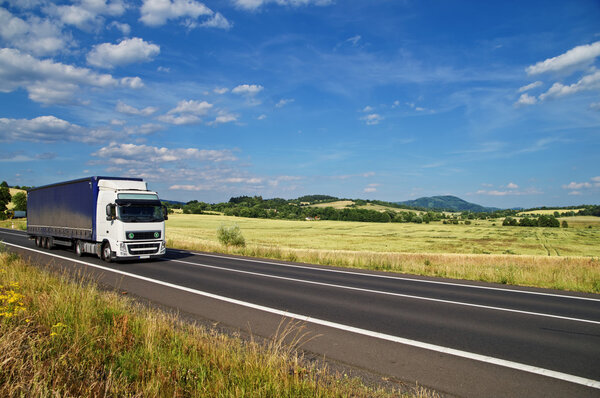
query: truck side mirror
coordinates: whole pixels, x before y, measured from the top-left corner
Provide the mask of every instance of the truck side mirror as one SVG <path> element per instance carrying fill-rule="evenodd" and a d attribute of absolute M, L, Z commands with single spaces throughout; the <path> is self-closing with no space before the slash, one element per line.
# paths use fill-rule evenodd
<path fill-rule="evenodd" d="M 163 216 L 164 220 L 168 220 L 168 208 L 166 206 L 162 206 L 163 212 Z"/>
<path fill-rule="evenodd" d="M 116 219 L 116 208 L 115 204 L 107 204 L 106 207 L 106 219 L 107 221 L 111 221 Z"/>

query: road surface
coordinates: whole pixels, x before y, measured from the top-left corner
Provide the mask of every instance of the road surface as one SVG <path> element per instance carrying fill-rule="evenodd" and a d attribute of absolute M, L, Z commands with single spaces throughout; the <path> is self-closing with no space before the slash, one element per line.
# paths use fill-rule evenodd
<path fill-rule="evenodd" d="M 41 250 L 20 231 L 0 229 L 0 239 L 10 249 L 37 263 L 90 272 L 102 283 L 125 290 L 137 296 L 190 315 L 267 337 L 274 334 L 283 317 L 295 319 L 302 323 L 314 338 L 303 345 L 303 349 L 388 378 L 429 387 L 447 395 L 467 397 L 518 396 L 537 397 L 600 397 L 600 296 L 540 289 L 526 288 L 309 265 L 168 249 L 167 257 L 158 261 L 109 264 L 90 256 L 79 258 L 68 249 Z"/>

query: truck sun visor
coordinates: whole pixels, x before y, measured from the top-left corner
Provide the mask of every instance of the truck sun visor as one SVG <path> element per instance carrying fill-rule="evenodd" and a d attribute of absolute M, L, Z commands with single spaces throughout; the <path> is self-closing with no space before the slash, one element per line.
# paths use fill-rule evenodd
<path fill-rule="evenodd" d="M 132 199 L 116 199 L 116 204 L 120 206 L 160 206 L 162 205 L 160 201 L 158 200 Z"/>

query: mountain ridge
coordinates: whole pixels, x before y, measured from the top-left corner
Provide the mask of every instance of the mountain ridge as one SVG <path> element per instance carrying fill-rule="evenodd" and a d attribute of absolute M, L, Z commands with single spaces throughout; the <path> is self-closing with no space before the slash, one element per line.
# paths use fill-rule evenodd
<path fill-rule="evenodd" d="M 484 212 L 493 212 L 501 209 L 493 207 L 487 207 L 466 201 L 458 197 L 450 195 L 446 195 L 440 196 L 423 197 L 413 200 L 404 201 L 395 203 L 402 205 L 432 209 L 442 210 L 459 211 Z"/>

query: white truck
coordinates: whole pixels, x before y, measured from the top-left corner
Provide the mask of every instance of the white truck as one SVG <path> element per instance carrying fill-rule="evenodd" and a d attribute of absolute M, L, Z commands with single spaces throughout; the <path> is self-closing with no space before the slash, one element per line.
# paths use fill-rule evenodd
<path fill-rule="evenodd" d="M 29 237 L 35 240 L 36 246 L 50 249 L 56 245 L 72 247 L 77 255 L 81 257 L 85 253 L 94 254 L 108 262 L 119 260 L 157 258 L 166 254 L 165 223 L 167 216 L 166 208 L 161 204 L 157 193 L 148 190 L 146 182 L 139 178 L 105 177 L 95 176 L 86 178 L 43 186 L 28 191 L 27 218 L 27 232 Z"/>

